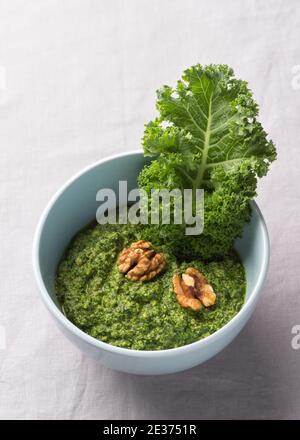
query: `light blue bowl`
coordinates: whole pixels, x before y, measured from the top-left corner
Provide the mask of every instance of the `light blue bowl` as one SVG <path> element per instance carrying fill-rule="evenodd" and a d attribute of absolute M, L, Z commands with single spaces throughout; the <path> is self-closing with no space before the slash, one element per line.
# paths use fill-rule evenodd
<path fill-rule="evenodd" d="M 51 314 L 55 319 L 62 331 L 72 342 L 84 352 L 101 361 L 105 366 L 120 371 L 137 374 L 164 374 L 178 372 L 195 366 L 204 362 L 218 353 L 234 339 L 244 326 L 253 312 L 262 288 L 266 276 L 269 259 L 269 243 L 267 229 L 262 215 L 255 202 L 251 202 L 253 214 L 251 222 L 245 226 L 242 238 L 237 240 L 235 245 L 245 267 L 247 279 L 247 287 L 245 304 L 236 316 L 223 327 L 208 337 L 191 344 L 181 347 L 167 350 L 155 351 L 139 351 L 116 347 L 100 341 L 83 332 L 69 321 L 61 311 L 55 295 L 54 284 L 56 268 L 65 249 L 74 235 L 95 218 L 97 206 L 96 195 L 97 191 L 102 188 L 113 188 L 117 193 L 119 180 L 128 180 L 128 191 L 136 186 L 138 173 L 146 162 L 141 151 L 134 151 L 129 153 L 117 155 L 100 161 L 90 166 L 71 179 L 54 195 L 42 215 L 36 231 L 33 249 L 33 263 L 35 275 L 42 298 Z"/>

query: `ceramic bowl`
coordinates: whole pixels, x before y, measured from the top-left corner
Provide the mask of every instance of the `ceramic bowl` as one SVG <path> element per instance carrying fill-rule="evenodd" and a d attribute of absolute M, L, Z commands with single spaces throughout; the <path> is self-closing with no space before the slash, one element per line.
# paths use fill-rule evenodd
<path fill-rule="evenodd" d="M 96 200 L 96 192 L 102 188 L 111 188 L 117 192 L 119 180 L 128 180 L 128 190 L 136 187 L 138 173 L 146 162 L 141 151 L 134 151 L 128 153 L 116 155 L 94 163 L 69 180 L 54 196 L 49 202 L 42 215 L 36 230 L 33 249 L 33 262 L 35 275 L 41 296 L 48 310 L 62 331 L 80 350 L 98 360 L 107 367 L 128 373 L 148 375 L 174 373 L 193 367 L 206 361 L 226 347 L 238 334 L 250 318 L 260 295 L 267 271 L 269 258 L 269 242 L 267 230 L 263 217 L 255 202 L 252 202 L 252 218 L 250 223 L 245 225 L 242 238 L 235 241 L 235 247 L 239 254 L 245 267 L 247 280 L 246 301 L 236 316 L 224 326 L 210 336 L 188 345 L 172 349 L 156 351 L 140 351 L 116 347 L 91 337 L 72 324 L 61 311 L 55 293 L 54 285 L 56 268 L 67 246 L 74 235 L 95 218 L 95 214 L 99 204 Z"/>

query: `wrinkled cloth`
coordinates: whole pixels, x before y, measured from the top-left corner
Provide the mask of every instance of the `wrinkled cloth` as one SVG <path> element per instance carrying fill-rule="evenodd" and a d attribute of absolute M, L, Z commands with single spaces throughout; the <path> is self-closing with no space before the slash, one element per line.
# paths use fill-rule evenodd
<path fill-rule="evenodd" d="M 223 418 L 228 419 L 276 418 L 287 419 L 300 418 L 300 350 L 292 349 L 292 327 L 300 323 L 300 170 L 300 80 L 297 76 L 300 70 L 300 6 L 298 0 L 241 1 L 157 0 L 61 0 L 10 1 L 0 2 L 0 183 L 0 418 L 19 419 L 185 419 Z M 268 176 L 260 182 L 258 202 L 268 225 L 272 251 L 268 279 L 254 315 L 239 336 L 221 353 L 206 363 L 185 372 L 167 376 L 139 377 L 108 370 L 79 351 L 58 330 L 40 299 L 33 275 L 31 256 L 33 235 L 39 216 L 51 196 L 67 179 L 87 165 L 108 155 L 140 148 L 143 124 L 155 116 L 155 90 L 163 84 L 174 84 L 185 68 L 196 63 L 227 63 L 233 67 L 238 77 L 248 80 L 260 107 L 260 119 L 277 146 L 279 155 Z"/>

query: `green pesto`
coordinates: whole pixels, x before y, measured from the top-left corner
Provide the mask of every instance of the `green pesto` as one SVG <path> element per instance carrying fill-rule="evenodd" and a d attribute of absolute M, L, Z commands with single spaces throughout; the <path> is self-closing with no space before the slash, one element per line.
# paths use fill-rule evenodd
<path fill-rule="evenodd" d="M 116 261 L 118 253 L 134 241 L 143 238 L 143 225 L 93 225 L 80 232 L 72 241 L 57 270 L 56 292 L 65 314 L 75 325 L 93 337 L 116 346 L 140 350 L 151 350 L 168 349 L 185 345 L 194 342 L 211 334 L 226 324 L 242 307 L 244 301 L 246 284 L 244 269 L 237 255 L 233 252 L 221 260 L 205 263 L 200 261 L 178 262 L 165 246 L 156 248 L 166 254 L 167 266 L 165 271 L 149 282 L 134 282 L 127 280 L 125 276 L 118 272 Z M 172 275 L 176 272 L 181 273 L 189 266 L 193 266 L 203 272 L 215 290 L 217 297 L 217 303 L 209 308 L 204 308 L 198 313 L 183 308 L 178 304 L 172 288 Z M 158 241 L 153 236 L 153 242 Z"/>

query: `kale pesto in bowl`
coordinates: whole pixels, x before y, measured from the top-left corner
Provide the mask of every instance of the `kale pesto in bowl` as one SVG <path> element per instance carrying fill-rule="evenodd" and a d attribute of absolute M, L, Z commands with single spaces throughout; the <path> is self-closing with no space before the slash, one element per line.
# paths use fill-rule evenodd
<path fill-rule="evenodd" d="M 70 319 L 63 312 L 60 301 L 66 301 L 66 289 L 92 279 L 92 273 L 79 259 L 75 262 L 80 253 L 84 254 L 84 246 L 80 246 L 80 236 L 88 250 L 88 234 L 99 235 L 99 229 L 91 229 L 89 233 L 85 228 L 94 217 L 96 208 L 95 195 L 100 186 L 117 189 L 118 180 L 128 176 L 128 188 L 135 188 L 137 175 L 142 167 L 147 163 L 140 150 L 130 153 L 122 154 L 97 162 L 81 172 L 64 185 L 51 200 L 42 215 L 36 231 L 33 249 L 33 262 L 35 274 L 41 297 L 52 316 L 63 333 L 67 337 L 82 351 L 110 368 L 134 374 L 163 374 L 181 371 L 192 367 L 206 361 L 227 346 L 234 337 L 241 331 L 253 312 L 258 299 L 262 291 L 262 286 L 266 276 L 269 258 L 269 244 L 267 230 L 262 216 L 256 204 L 251 201 L 251 221 L 245 225 L 241 238 L 235 241 L 235 247 L 244 267 L 246 276 L 246 284 L 245 301 L 241 289 L 244 284 L 243 270 L 239 264 L 235 267 L 241 278 L 241 284 L 234 294 L 241 294 L 242 302 L 240 310 L 232 310 L 232 319 L 208 336 L 191 343 L 176 348 L 159 350 L 138 350 L 125 348 L 110 344 L 90 335 L 89 332 L 95 324 L 94 320 L 88 328 L 87 317 L 90 312 L 91 301 L 84 303 L 80 293 L 83 289 L 73 290 L 72 307 Z M 198 262 L 199 266 L 209 278 L 214 271 L 214 281 L 220 280 L 219 273 L 215 276 L 218 266 L 217 262 L 211 264 L 209 271 Z M 165 272 L 147 283 L 153 286 L 161 285 L 167 272 Z M 179 309 L 173 294 L 166 290 L 166 298 L 173 301 L 173 307 Z M 103 250 L 110 263 L 116 258 L 110 249 Z M 105 264 L 104 260 L 95 249 L 93 258 Z M 114 233 L 115 244 L 120 240 L 132 240 L 128 236 L 123 238 Z M 102 286 L 97 287 L 91 283 L 91 289 L 100 293 Z M 226 278 L 225 293 L 227 297 L 230 278 Z M 80 315 L 84 318 L 75 324 L 71 320 Z M 57 280 L 57 272 L 59 278 L 65 273 L 64 288 L 62 280 Z M 202 311 L 213 316 L 213 309 L 206 309 Z M 131 283 L 136 291 L 141 282 Z M 57 281 L 60 285 L 59 299 L 57 295 Z M 76 314 L 76 295 L 78 299 L 77 307 L 80 312 Z M 218 286 L 214 284 L 217 296 L 219 291 Z M 101 321 L 99 330 L 104 332 L 103 328 Z M 117 245 L 120 250 L 124 241 Z M 76 247 L 81 248 L 80 252 L 75 252 Z M 77 281 L 73 278 L 74 274 L 78 275 Z M 122 318 L 118 326 L 122 329 Z M 150 295 L 155 293 L 151 286 Z M 109 331 L 108 325 L 105 325 L 105 331 Z M 110 269 L 116 271 L 112 263 Z M 100 274 L 101 269 L 98 264 L 97 269 Z M 68 272 L 68 263 L 72 271 Z M 112 288 L 107 294 L 112 295 Z M 86 271 L 83 277 L 79 275 Z M 159 292 L 160 299 L 163 292 Z"/>
<path fill-rule="evenodd" d="M 167 246 L 163 246 L 162 250 L 166 256 L 167 264 L 164 271 L 149 282 L 132 282 L 118 271 L 116 260 L 122 249 L 143 237 L 143 225 L 97 225 L 88 226 L 74 238 L 58 267 L 56 286 L 57 295 L 66 317 L 85 332 L 97 339 L 119 347 L 140 350 L 158 350 L 174 348 L 186 345 L 208 336 L 226 324 L 241 308 L 244 302 L 246 286 L 244 268 L 237 254 L 233 251 L 219 260 L 205 263 L 198 260 L 186 262 L 177 260 Z M 209 308 L 204 307 L 198 312 L 182 308 L 176 300 L 172 285 L 172 273 L 184 270 L 189 265 L 201 271 L 212 285 L 217 297 L 215 305 Z"/>
<path fill-rule="evenodd" d="M 267 174 L 270 164 L 276 157 L 276 150 L 257 118 L 258 107 L 246 82 L 234 78 L 232 69 L 224 65 L 196 65 L 186 70 L 174 88 L 165 86 L 157 92 L 157 106 L 159 115 L 146 125 L 142 142 L 144 154 L 140 151 L 117 155 L 100 161 L 84 170 L 64 185 L 49 203 L 40 220 L 34 239 L 34 270 L 43 300 L 65 335 L 82 350 L 111 368 L 135 374 L 165 374 L 184 370 L 206 361 L 225 347 L 240 331 L 253 313 L 267 271 L 269 256 L 269 244 L 267 230 L 262 216 L 254 200 L 258 178 Z M 197 203 L 192 203 L 191 213 L 197 221 L 203 212 L 203 231 L 195 235 L 186 234 L 187 216 L 182 224 L 175 221 L 176 203 L 168 202 L 175 219 L 171 223 L 109 224 L 93 224 L 98 208 L 98 192 L 106 189 L 118 196 L 120 181 L 126 181 L 129 192 L 138 188 L 146 197 L 147 208 L 153 190 L 179 191 L 183 196 L 183 206 L 187 200 L 186 191 L 197 194 L 203 190 L 204 210 L 199 209 Z"/>

